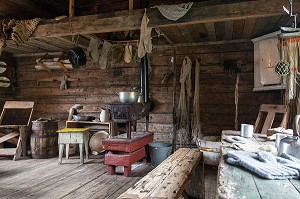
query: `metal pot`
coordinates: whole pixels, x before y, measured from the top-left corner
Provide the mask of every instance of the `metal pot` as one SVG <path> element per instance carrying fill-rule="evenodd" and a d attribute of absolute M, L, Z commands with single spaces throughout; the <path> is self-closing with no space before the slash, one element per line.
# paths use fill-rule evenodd
<path fill-rule="evenodd" d="M 74 67 L 79 67 L 79 66 L 87 64 L 86 63 L 86 57 L 85 53 L 83 49 L 79 47 L 75 47 L 71 49 L 68 52 L 68 57 L 72 65 L 76 66 Z"/>
<path fill-rule="evenodd" d="M 298 130 L 298 124 L 300 119 L 300 115 L 296 115 L 294 119 L 293 126 L 293 136 L 287 136 L 287 137 L 280 140 L 279 149 L 278 148 L 278 153 L 279 157 L 282 153 L 285 153 L 293 156 L 299 159 L 300 159 L 300 138 Z"/>
<path fill-rule="evenodd" d="M 121 103 L 136 103 L 138 99 L 139 95 L 139 93 L 135 91 L 130 91 L 132 92 L 117 92 L 118 96 L 119 94 L 119 99 Z"/>
<path fill-rule="evenodd" d="M 91 121 L 92 120 L 92 116 L 82 115 L 73 115 L 73 119 L 76 121 Z"/>

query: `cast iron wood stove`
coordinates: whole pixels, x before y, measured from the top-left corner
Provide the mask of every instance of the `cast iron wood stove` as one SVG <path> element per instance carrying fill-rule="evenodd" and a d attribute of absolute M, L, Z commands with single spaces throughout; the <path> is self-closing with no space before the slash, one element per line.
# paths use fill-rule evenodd
<path fill-rule="evenodd" d="M 116 103 L 110 104 L 111 110 L 110 108 L 111 114 L 111 119 L 113 122 L 120 123 L 126 123 L 126 127 L 127 137 L 129 139 L 131 139 L 131 128 L 133 125 L 133 131 L 136 131 L 136 124 L 137 120 L 141 119 L 145 117 L 146 117 L 146 132 L 148 132 L 149 120 L 149 114 L 151 103 L 149 102 L 145 102 L 147 103 L 125 103 L 127 104 L 121 103 Z"/>

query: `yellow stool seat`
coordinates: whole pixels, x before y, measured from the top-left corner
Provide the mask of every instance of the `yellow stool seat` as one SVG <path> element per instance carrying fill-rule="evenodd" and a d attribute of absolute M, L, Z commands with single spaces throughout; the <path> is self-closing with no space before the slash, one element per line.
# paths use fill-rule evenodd
<path fill-rule="evenodd" d="M 85 163 L 84 162 L 83 155 L 83 146 L 84 146 L 86 154 L 86 159 L 88 159 L 88 150 L 89 132 L 89 128 L 64 128 L 57 131 L 59 134 L 58 142 L 59 146 L 59 161 L 60 165 L 62 163 L 62 159 L 64 147 L 65 144 L 66 146 L 66 159 L 68 159 L 69 149 L 69 144 L 79 144 L 80 160 L 81 164 Z"/>

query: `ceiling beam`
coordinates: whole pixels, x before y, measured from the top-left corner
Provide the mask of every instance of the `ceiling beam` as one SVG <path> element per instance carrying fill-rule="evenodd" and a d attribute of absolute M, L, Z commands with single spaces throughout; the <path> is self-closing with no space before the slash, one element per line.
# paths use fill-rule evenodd
<path fill-rule="evenodd" d="M 224 21 L 245 19 L 250 18 L 265 17 L 277 15 L 282 15 L 286 14 L 283 10 L 282 6 L 289 8 L 289 2 L 280 0 L 258 0 L 256 1 L 246 1 L 237 3 L 233 3 L 214 5 L 203 6 L 200 2 L 194 2 L 193 5 L 186 15 L 174 22 L 163 17 L 158 10 L 153 8 L 147 12 L 150 20 L 148 25 L 151 27 L 162 27 L 173 26 L 186 25 L 198 23 L 208 23 Z M 300 4 L 298 1 L 293 3 L 293 13 L 300 11 Z"/>
<path fill-rule="evenodd" d="M 2 11 L 4 16 L 8 15 L 9 16 L 17 19 L 20 18 L 22 19 L 24 17 L 24 13 L 26 13 L 27 17 L 32 17 L 30 18 L 39 17 L 45 17 L 49 18 L 50 17 L 52 18 L 55 12 L 47 12 L 43 11 L 43 8 L 38 4 L 30 0 L 6 0 L 5 3 L 2 3 L 1 1 L 0 7 Z"/>
<path fill-rule="evenodd" d="M 125 31 L 132 30 L 136 30 L 140 29 L 141 20 L 142 16 L 144 10 L 134 10 L 130 11 L 123 11 L 111 13 L 93 15 L 81 16 L 76 16 L 69 18 L 62 19 L 61 21 L 47 20 L 42 23 L 38 25 L 32 36 L 33 38 L 48 37 L 53 37 L 73 35 L 81 34 L 83 35 L 88 34 L 103 33 Z"/>
<path fill-rule="evenodd" d="M 289 8 L 288 1 L 276 0 L 259 0 L 255 1 L 248 1 L 228 4 L 204 6 L 199 2 L 194 2 L 192 7 L 186 15 L 177 21 L 172 21 L 164 18 L 160 13 L 157 8 L 151 8 L 147 9 L 147 14 L 150 20 L 148 25 L 151 27 L 166 27 L 204 23 L 209 23 L 232 20 L 272 16 L 277 15 L 283 15 L 285 14 L 282 8 L 283 4 Z M 86 34 L 103 33 L 123 31 L 134 30 L 139 30 L 144 9 L 139 9 L 141 10 L 124 11 L 94 15 L 73 17 L 71 18 L 66 18 L 60 21 L 49 20 L 42 23 L 36 29 L 32 36 L 37 38 L 44 37 L 51 37 L 72 35 L 81 34 Z M 300 2 L 293 2 L 293 12 L 300 11 Z"/>

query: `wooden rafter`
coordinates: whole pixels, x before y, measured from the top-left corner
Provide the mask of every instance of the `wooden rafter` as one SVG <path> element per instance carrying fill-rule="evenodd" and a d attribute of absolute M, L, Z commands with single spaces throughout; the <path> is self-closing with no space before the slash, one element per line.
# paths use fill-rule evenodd
<path fill-rule="evenodd" d="M 73 17 L 74 15 L 74 0 L 69 0 L 69 17 Z"/>
<path fill-rule="evenodd" d="M 132 11 L 133 9 L 133 0 L 128 0 L 129 2 L 129 11 Z"/>
<path fill-rule="evenodd" d="M 236 3 L 228 4 L 203 6 L 203 4 L 199 2 L 195 2 L 189 12 L 182 18 L 176 21 L 167 20 L 160 14 L 157 8 L 150 8 L 146 11 L 150 20 L 149 26 L 154 27 L 165 27 L 186 25 L 204 23 L 210 23 L 224 21 L 271 16 L 278 15 L 284 15 L 282 8 L 283 5 L 288 3 L 281 0 L 273 0 L 272 2 L 265 0 L 259 0 L 255 1 L 247 1 Z M 49 37 L 82 34 L 89 34 L 136 30 L 140 29 L 140 26 L 143 10 L 139 9 L 140 10 L 126 11 L 86 16 L 81 16 L 69 18 L 68 20 L 54 21 L 49 20 L 39 25 L 31 37 Z M 300 11 L 300 2 L 296 2 L 292 5 L 295 12 Z"/>

